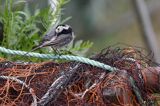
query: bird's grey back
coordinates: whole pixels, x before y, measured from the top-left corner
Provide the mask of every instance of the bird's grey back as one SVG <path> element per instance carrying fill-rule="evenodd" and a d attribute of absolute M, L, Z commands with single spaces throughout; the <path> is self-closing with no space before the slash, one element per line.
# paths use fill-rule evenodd
<path fill-rule="evenodd" d="M 53 41 L 47 45 L 45 46 L 52 46 L 54 48 L 60 48 L 68 44 L 73 40 L 73 36 L 67 35 L 63 36 L 63 35 L 59 37 L 58 37 Z"/>
<path fill-rule="evenodd" d="M 42 43 L 46 41 L 48 41 L 54 37 L 52 36 L 56 36 L 55 32 L 55 28 L 57 27 L 52 27 L 54 28 L 51 28 L 49 32 L 44 36 L 41 42 Z"/>

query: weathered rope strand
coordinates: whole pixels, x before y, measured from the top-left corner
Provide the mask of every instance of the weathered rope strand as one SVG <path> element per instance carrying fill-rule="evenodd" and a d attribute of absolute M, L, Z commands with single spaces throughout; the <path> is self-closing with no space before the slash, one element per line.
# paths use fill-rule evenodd
<path fill-rule="evenodd" d="M 0 52 L 1 52 L 14 55 L 28 56 L 29 58 L 29 56 L 39 58 L 54 59 L 63 59 L 72 61 L 76 61 L 88 64 L 94 66 L 105 69 L 109 71 L 113 71 L 118 70 L 117 68 L 113 67 L 110 66 L 103 63 L 101 63 L 97 61 L 89 59 L 84 57 L 69 55 L 61 55 L 45 54 L 36 53 L 32 52 L 28 53 L 24 51 L 15 50 L 7 49 L 3 47 L 0 47 Z"/>

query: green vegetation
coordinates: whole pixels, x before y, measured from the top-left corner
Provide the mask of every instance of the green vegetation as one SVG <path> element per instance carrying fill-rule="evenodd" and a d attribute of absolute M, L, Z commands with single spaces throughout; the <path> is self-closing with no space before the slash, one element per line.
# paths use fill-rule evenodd
<path fill-rule="evenodd" d="M 0 0 L 0 4 L 1 4 L 5 3 L 4 4 L 3 6 L 1 5 L 0 8 L 1 12 L 0 13 L 0 22 L 3 26 L 3 35 L 0 35 L 3 39 L 0 41 L 1 45 L 1 46 L 12 49 L 19 50 L 30 51 L 33 47 L 39 43 L 41 39 L 55 22 L 55 20 L 57 20 L 61 14 L 61 12 L 63 5 L 67 3 L 69 1 L 63 0 L 59 0 L 59 2 L 57 10 L 53 12 L 53 11 L 49 6 L 43 9 L 37 9 L 34 11 L 29 11 L 29 8 L 26 2 L 21 0 L 22 1 L 6 0 L 7 1 Z M 78 42 L 71 46 L 69 50 L 73 53 L 77 53 L 83 55 L 86 50 L 92 46 L 92 43 L 88 41 L 87 42 L 79 41 Z M 5 54 L 0 54 L 1 57 L 3 57 L 7 58 L 11 60 L 27 60 L 29 59 L 18 56 L 9 56 Z M 44 53 L 48 53 L 49 48 L 44 48 L 39 50 L 36 52 Z M 71 18 L 69 17 L 62 21 L 60 22 L 64 22 Z M 38 59 L 31 59 L 34 61 L 40 60 Z"/>

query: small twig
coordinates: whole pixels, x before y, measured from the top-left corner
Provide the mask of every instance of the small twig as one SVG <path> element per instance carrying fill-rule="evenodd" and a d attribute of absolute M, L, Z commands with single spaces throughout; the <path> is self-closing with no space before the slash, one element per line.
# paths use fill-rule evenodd
<path fill-rule="evenodd" d="M 97 81 L 93 84 L 83 92 L 81 93 L 75 94 L 71 92 L 70 93 L 74 96 L 80 99 L 83 99 L 87 92 L 94 88 L 94 86 L 95 88 L 97 84 L 101 81 L 103 81 L 101 80 L 105 77 L 106 73 L 104 71 L 104 74 L 103 72 L 98 80 L 95 80 Z"/>
<path fill-rule="evenodd" d="M 52 102 L 56 101 L 56 100 L 62 92 L 66 87 L 67 86 L 69 82 L 75 74 L 76 71 L 80 64 L 77 64 L 77 65 L 68 71 L 67 72 L 66 74 L 62 75 L 56 80 L 55 80 L 49 88 L 45 95 L 42 97 L 38 103 L 38 106 L 46 106 L 52 99 Z"/>
<path fill-rule="evenodd" d="M 98 80 L 93 84 L 91 85 L 93 86 L 91 86 L 83 92 L 83 95 L 82 93 L 81 99 L 83 99 L 86 93 L 96 86 L 105 76 L 105 74 L 107 73 L 103 72 Z"/>
<path fill-rule="evenodd" d="M 91 84 L 93 85 L 91 86 L 82 93 L 81 99 L 83 99 L 87 92 L 89 91 L 97 85 L 97 82 L 93 83 L 95 84 Z"/>

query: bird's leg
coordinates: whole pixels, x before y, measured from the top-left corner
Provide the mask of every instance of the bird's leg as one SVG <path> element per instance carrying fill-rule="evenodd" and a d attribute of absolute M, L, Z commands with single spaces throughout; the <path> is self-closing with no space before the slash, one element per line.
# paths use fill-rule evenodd
<path fill-rule="evenodd" d="M 63 53 L 66 54 L 74 55 L 71 51 L 67 50 L 63 50 Z"/>
<path fill-rule="evenodd" d="M 61 54 L 59 50 L 53 47 L 52 48 L 53 50 L 56 55 L 60 55 Z"/>
<path fill-rule="evenodd" d="M 74 55 L 72 52 L 66 49 L 65 50 L 64 48 L 63 53 L 66 54 Z M 69 48 L 67 44 L 65 47 L 65 48 Z"/>

